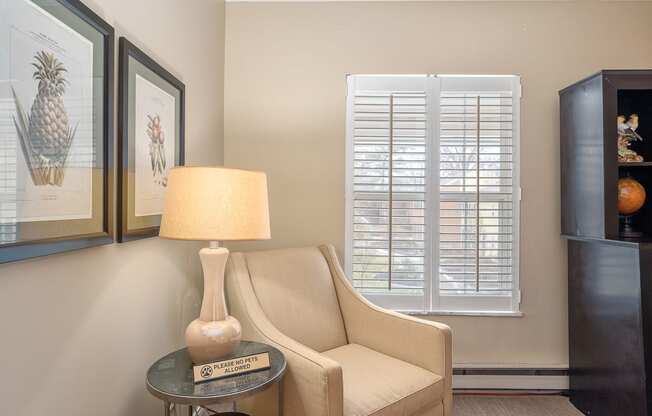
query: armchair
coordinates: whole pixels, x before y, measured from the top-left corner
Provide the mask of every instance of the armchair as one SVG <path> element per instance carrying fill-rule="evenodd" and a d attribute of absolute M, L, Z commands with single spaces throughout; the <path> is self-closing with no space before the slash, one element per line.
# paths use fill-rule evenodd
<path fill-rule="evenodd" d="M 279 348 L 286 356 L 288 368 L 282 387 L 282 406 L 285 416 L 450 416 L 452 411 L 452 384 L 451 335 L 449 326 L 411 317 L 383 309 L 370 303 L 355 290 L 344 275 L 333 247 L 327 246 L 240 253 L 234 253 L 230 256 L 226 272 L 226 294 L 230 313 L 242 323 L 243 338 L 267 343 Z M 242 405 L 256 415 L 272 415 L 276 406 L 267 400 L 275 400 L 274 393 L 255 396 Z"/>

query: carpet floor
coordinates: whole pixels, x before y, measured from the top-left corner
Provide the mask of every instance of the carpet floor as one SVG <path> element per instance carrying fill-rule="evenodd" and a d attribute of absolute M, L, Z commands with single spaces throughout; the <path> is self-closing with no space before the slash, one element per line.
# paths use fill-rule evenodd
<path fill-rule="evenodd" d="M 454 410 L 453 414 L 456 416 L 582 416 L 582 413 L 577 410 L 569 401 L 566 397 L 558 396 L 476 396 L 456 395 L 454 398 Z"/>

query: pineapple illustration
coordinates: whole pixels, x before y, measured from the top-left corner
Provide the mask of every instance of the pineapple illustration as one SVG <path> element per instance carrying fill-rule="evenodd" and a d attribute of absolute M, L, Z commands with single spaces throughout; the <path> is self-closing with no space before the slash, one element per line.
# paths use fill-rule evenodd
<path fill-rule="evenodd" d="M 70 127 L 68 117 L 63 100 L 66 86 L 68 82 L 65 78 L 66 68 L 52 53 L 41 51 L 35 55 L 32 65 L 35 69 L 33 79 L 38 82 L 37 92 L 28 117 L 24 111 L 16 94 L 12 89 L 18 117 L 13 120 L 19 137 L 22 150 L 28 165 L 32 180 L 35 186 L 49 185 L 62 186 L 65 170 L 65 165 L 76 129 Z"/>
<path fill-rule="evenodd" d="M 147 115 L 149 120 L 146 133 L 149 138 L 149 153 L 153 178 L 155 183 L 165 187 L 167 186 L 167 164 L 165 150 L 165 135 L 160 122 L 160 117 L 157 113 L 155 116 Z"/>

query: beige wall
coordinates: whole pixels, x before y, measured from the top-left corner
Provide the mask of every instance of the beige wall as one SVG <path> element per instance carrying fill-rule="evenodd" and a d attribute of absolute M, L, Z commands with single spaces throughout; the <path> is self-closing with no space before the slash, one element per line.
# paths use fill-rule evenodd
<path fill-rule="evenodd" d="M 225 90 L 225 165 L 264 170 L 269 174 L 272 230 L 272 241 L 232 245 L 236 248 L 282 247 L 334 242 L 342 254 L 344 231 L 345 73 L 448 73 L 521 74 L 524 88 L 522 111 L 522 213 L 521 282 L 524 318 L 440 317 L 454 330 L 454 359 L 457 364 L 554 366 L 567 364 L 566 247 L 559 237 L 559 122 L 557 90 L 600 69 L 651 67 L 652 3 L 600 2 L 535 2 L 306 3 L 227 3 Z"/>
<path fill-rule="evenodd" d="M 154 238 L 123 244 L 106 246 L 0 266 L 0 414 L 21 416 L 48 415 L 162 415 L 162 404 L 145 390 L 145 373 L 151 362 L 163 354 L 182 346 L 185 326 L 198 312 L 201 283 L 197 245 Z M 185 83 L 187 88 L 187 160 L 189 164 L 218 164 L 222 163 L 223 97 L 224 2 L 216 0 L 83 0 L 95 11 L 116 28 L 117 35 L 124 35 L 149 53 Z"/>

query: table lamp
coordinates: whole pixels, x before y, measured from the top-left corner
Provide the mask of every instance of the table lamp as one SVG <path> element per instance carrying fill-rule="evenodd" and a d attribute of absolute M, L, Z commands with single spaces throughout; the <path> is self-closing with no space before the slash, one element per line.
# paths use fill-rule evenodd
<path fill-rule="evenodd" d="M 241 338 L 241 325 L 235 318 L 228 315 L 224 295 L 224 272 L 229 253 L 228 249 L 219 246 L 218 241 L 270 239 L 266 174 L 257 172 L 217 167 L 177 167 L 170 170 L 159 234 L 162 238 L 185 240 L 209 240 L 209 245 L 199 251 L 204 277 L 204 294 L 199 318 L 192 321 L 186 329 L 185 338 L 190 356 L 195 364 L 210 362 L 231 352 L 237 347 Z"/>

